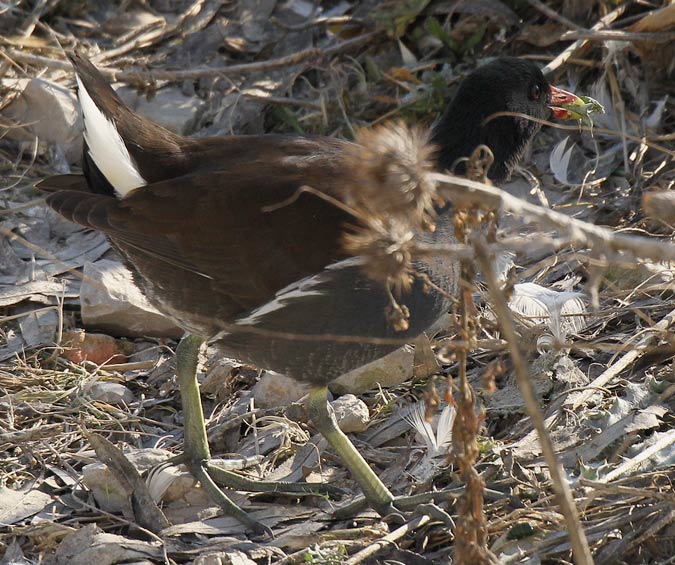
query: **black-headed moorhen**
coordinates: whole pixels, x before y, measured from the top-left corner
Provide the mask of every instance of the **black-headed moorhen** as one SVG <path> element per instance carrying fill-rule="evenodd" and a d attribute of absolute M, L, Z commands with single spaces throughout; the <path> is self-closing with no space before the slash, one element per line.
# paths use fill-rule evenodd
<path fill-rule="evenodd" d="M 183 339 L 178 351 L 178 370 L 186 422 L 185 450 L 200 481 L 209 481 L 202 460 L 209 456 L 195 376 L 196 352 L 203 339 L 214 339 L 232 356 L 313 384 L 309 414 L 360 484 L 370 504 L 382 514 L 391 509 L 394 498 L 335 423 L 326 406 L 327 383 L 346 372 L 381 357 L 398 347 L 393 341 L 369 342 L 373 338 L 395 338 L 401 342 L 417 337 L 449 309 L 448 298 L 415 278 L 404 300 L 411 313 L 405 330 L 393 328 L 385 313 L 390 297 L 385 287 L 363 274 L 361 258 L 345 255 L 341 237 L 352 218 L 328 200 L 309 193 L 298 194 L 299 187 L 310 186 L 340 201 L 347 173 L 342 159 L 351 142 L 331 138 L 276 135 L 239 135 L 207 138 L 179 136 L 129 110 L 94 66 L 79 55 L 70 57 L 77 73 L 78 93 L 84 116 L 83 176 L 67 175 L 48 179 L 40 186 L 53 192 L 46 201 L 52 209 L 75 223 L 104 232 L 127 261 L 136 281 L 152 303 L 194 336 Z M 534 63 L 514 58 L 499 58 L 468 74 L 432 131 L 439 169 L 452 168 L 459 158 L 469 156 L 480 143 L 489 146 L 495 158 L 488 175 L 495 183 L 506 179 L 540 125 L 521 117 L 486 118 L 499 111 L 520 112 L 540 119 L 567 114 L 557 106 L 577 102 L 577 97 L 551 86 Z M 451 293 L 455 291 L 457 264 L 417 261 L 415 267 L 429 276 L 432 282 Z M 434 233 L 423 235 L 428 242 L 452 240 L 451 215 L 445 207 Z M 234 506 L 228 509 L 254 529 L 259 526 Z"/>

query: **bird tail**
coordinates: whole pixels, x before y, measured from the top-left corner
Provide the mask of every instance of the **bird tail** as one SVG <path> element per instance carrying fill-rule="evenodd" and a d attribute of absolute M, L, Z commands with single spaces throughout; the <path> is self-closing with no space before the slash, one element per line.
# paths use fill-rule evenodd
<path fill-rule="evenodd" d="M 139 115 L 129 108 L 112 88 L 104 76 L 89 60 L 78 54 L 70 54 L 70 59 L 75 69 L 78 87 L 78 95 L 84 119 L 84 145 L 83 168 L 94 192 L 113 193 L 121 199 L 135 189 L 155 181 L 152 177 L 152 167 L 156 156 L 180 152 L 184 138 Z"/>
<path fill-rule="evenodd" d="M 90 190 L 85 177 L 79 174 L 64 174 L 62 175 L 55 175 L 42 180 L 36 183 L 36 188 L 47 193 L 53 193 L 66 190 L 70 191 L 89 192 Z"/>

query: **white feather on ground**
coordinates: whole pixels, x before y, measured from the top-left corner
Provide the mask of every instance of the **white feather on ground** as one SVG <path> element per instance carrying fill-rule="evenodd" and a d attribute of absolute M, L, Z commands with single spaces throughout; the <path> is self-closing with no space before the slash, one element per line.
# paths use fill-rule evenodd
<path fill-rule="evenodd" d="M 423 458 L 415 464 L 409 473 L 419 481 L 426 481 L 432 477 L 437 468 L 443 465 L 443 460 L 437 459 L 449 454 L 452 442 L 452 430 L 456 413 L 455 408 L 448 404 L 442 411 L 439 417 L 435 433 L 430 423 L 425 420 L 426 407 L 423 400 L 410 407 L 407 413 L 401 417 L 423 438 L 426 451 Z"/>
<path fill-rule="evenodd" d="M 553 336 L 563 342 L 568 335 L 580 332 L 590 323 L 583 294 L 578 292 L 561 292 L 549 289 L 535 283 L 522 283 L 514 285 L 514 290 L 509 303 L 509 308 L 520 316 L 523 323 L 529 326 L 543 325 L 547 326 Z"/>

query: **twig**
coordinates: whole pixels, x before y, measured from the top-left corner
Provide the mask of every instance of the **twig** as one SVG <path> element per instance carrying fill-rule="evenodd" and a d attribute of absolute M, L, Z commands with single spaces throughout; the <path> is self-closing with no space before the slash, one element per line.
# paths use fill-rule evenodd
<path fill-rule="evenodd" d="M 549 7 L 539 0 L 527 0 L 530 5 L 549 18 L 570 28 L 570 29 L 586 31 L 583 26 L 579 25 L 558 13 L 556 11 Z"/>
<path fill-rule="evenodd" d="M 187 9 L 183 10 L 177 21 L 172 24 L 158 21 L 152 22 L 143 30 L 133 30 L 133 35 L 129 35 L 114 48 L 103 52 L 91 58 L 92 60 L 99 63 L 116 57 L 138 48 L 153 44 L 155 45 L 169 38 L 184 32 L 185 27 L 189 28 L 189 33 L 193 33 L 205 27 L 211 21 L 221 5 L 221 2 L 207 2 L 203 0 L 195 0 Z M 189 22 L 196 22 L 189 26 Z M 160 29 L 153 29 L 159 25 Z"/>
<path fill-rule="evenodd" d="M 589 30 L 564 17 L 547 6 L 539 0 L 528 0 L 528 3 L 551 19 L 564 25 L 574 31 L 569 31 L 561 35 L 560 40 L 565 41 L 572 39 L 580 39 L 594 41 L 648 41 L 658 43 L 666 43 L 671 41 L 675 38 L 675 34 L 671 33 L 627 32 L 619 30 L 610 30 L 606 31 L 594 28 Z"/>
<path fill-rule="evenodd" d="M 607 484 L 603 482 L 580 478 L 580 485 L 586 487 L 592 488 L 596 490 L 607 492 L 614 494 L 625 494 L 632 497 L 638 497 L 659 499 L 669 502 L 675 506 L 675 494 L 668 492 L 661 492 L 644 488 L 639 488 L 613 484 Z"/>
<path fill-rule="evenodd" d="M 253 92 L 242 92 L 243 96 L 249 99 L 262 101 L 263 103 L 285 106 L 299 107 L 317 111 L 321 110 L 321 104 L 307 100 L 287 97 L 273 96 L 260 95 Z"/>
<path fill-rule="evenodd" d="M 431 520 L 430 516 L 425 514 L 398 528 L 354 555 L 345 562 L 345 565 L 357 565 L 363 562 L 367 559 L 375 555 L 386 547 L 395 544 L 396 541 L 409 533 L 425 525 Z"/>
<path fill-rule="evenodd" d="M 41 197 L 43 198 L 34 199 L 16 206 L 11 207 L 7 208 L 0 208 L 0 216 L 11 215 L 20 211 L 42 205 L 46 202 L 46 197 Z"/>
<path fill-rule="evenodd" d="M 149 361 L 127 362 L 129 363 L 110 364 L 100 365 L 92 363 L 94 369 L 109 372 L 115 371 L 120 372 L 148 370 L 152 369 L 158 364 L 153 360 L 147 360 Z"/>
<path fill-rule="evenodd" d="M 580 132 L 585 131 L 591 133 L 598 133 L 616 136 L 636 142 L 663 153 L 671 158 L 675 158 L 675 151 L 671 150 L 664 146 L 656 144 L 650 141 L 644 136 L 637 136 L 626 132 L 624 128 L 617 130 L 593 126 L 582 126 L 578 124 L 572 125 L 567 125 L 551 122 L 547 120 L 533 117 L 523 113 L 502 111 L 494 113 L 487 118 L 484 123 L 486 123 L 496 118 L 504 116 L 520 117 L 543 125 L 547 125 L 563 131 L 571 131 Z"/>
<path fill-rule="evenodd" d="M 597 393 L 597 387 L 603 387 L 644 354 L 647 352 L 647 347 L 661 336 L 675 321 L 675 310 L 671 310 L 667 315 L 651 328 L 649 328 L 650 333 L 642 338 L 635 346 L 618 361 L 609 367 L 588 385 L 588 389 L 573 399 L 572 405 L 572 409 L 575 410 L 583 404 L 592 396 Z"/>
<path fill-rule="evenodd" d="M 656 261 L 675 260 L 675 245 L 667 241 L 661 241 L 642 236 L 618 234 L 607 228 L 597 226 L 527 202 L 497 188 L 463 178 L 434 172 L 431 176 L 439 183 L 438 190 L 439 194 L 457 206 L 467 208 L 473 206 L 496 209 L 509 212 L 528 221 L 532 222 L 562 231 L 572 244 L 593 248 L 607 254 L 621 250 L 630 252 L 632 256 L 652 259 Z M 441 254 L 443 246 L 436 246 Z"/>
<path fill-rule="evenodd" d="M 671 508 L 668 512 L 659 519 L 654 522 L 650 527 L 635 538 L 630 541 L 625 549 L 626 554 L 634 548 L 638 547 L 654 536 L 658 532 L 675 521 L 675 508 Z"/>
<path fill-rule="evenodd" d="M 287 24 L 274 17 L 270 18 L 270 22 L 281 29 L 288 31 L 303 31 L 320 25 L 353 24 L 363 25 L 365 24 L 364 20 L 358 19 L 351 16 L 329 16 L 327 17 L 320 17 L 316 19 L 307 21 L 296 25 Z"/>
<path fill-rule="evenodd" d="M 22 37 L 27 38 L 31 36 L 44 12 L 50 7 L 50 4 L 56 4 L 55 0 L 38 0 L 29 17 L 21 27 L 19 32 Z"/>
<path fill-rule="evenodd" d="M 609 482 L 626 473 L 654 455 L 674 443 L 675 443 L 675 430 L 671 430 L 666 433 L 655 443 L 643 451 L 633 458 L 625 462 L 606 475 L 603 479 L 604 481 Z"/>
<path fill-rule="evenodd" d="M 5 51 L 1 54 L 14 62 L 18 62 L 27 64 L 40 65 L 54 69 L 72 71 L 72 66 L 69 62 L 62 60 L 13 50 L 11 51 Z"/>
<path fill-rule="evenodd" d="M 581 39 L 589 41 L 616 41 L 639 42 L 664 43 L 671 43 L 675 38 L 675 33 L 649 32 L 629 32 L 618 30 L 601 30 L 597 31 L 591 30 L 577 30 L 563 33 L 560 37 L 560 41 L 567 41 L 573 39 Z"/>
<path fill-rule="evenodd" d="M 578 55 L 581 50 L 590 42 L 586 39 L 579 39 L 569 46 L 560 54 L 543 68 L 542 71 L 545 75 L 551 74 L 564 64 L 571 58 Z M 590 29 L 593 31 L 598 31 L 603 29 L 612 23 L 622 15 L 630 5 L 627 1 L 605 16 L 596 24 Z"/>
<path fill-rule="evenodd" d="M 147 25 L 145 30 L 133 30 L 139 32 L 134 37 L 116 47 L 107 50 L 91 57 L 91 60 L 98 65 L 106 61 L 120 56 L 132 51 L 152 44 L 156 44 L 176 30 L 175 27 L 162 27 L 160 21 L 154 21 Z"/>
<path fill-rule="evenodd" d="M 186 80 L 194 80 L 204 77 L 212 77 L 249 74 L 262 71 L 296 65 L 314 59 L 327 59 L 337 54 L 358 48 L 373 41 L 382 32 L 377 31 L 367 33 L 326 48 L 310 48 L 282 57 L 257 62 L 209 68 L 200 68 L 178 71 L 168 71 L 164 70 L 148 71 L 137 70 L 123 71 L 116 69 L 99 69 L 102 74 L 113 81 L 132 83 L 147 81 L 160 80 L 179 82 Z M 11 51 L 7 55 L 15 61 L 31 64 L 44 65 L 49 67 L 67 70 L 71 70 L 71 64 L 63 61 L 35 55 L 27 54 L 17 51 Z"/>
<path fill-rule="evenodd" d="M 475 237 L 474 243 L 476 247 L 478 259 L 489 288 L 493 306 L 505 338 L 509 344 L 515 375 L 529 415 L 537 432 L 544 456 L 550 472 L 557 499 L 566 523 L 572 547 L 574 560 L 577 565 L 591 565 L 593 560 L 564 470 L 557 460 L 552 442 L 548 434 L 543 416 L 539 409 L 535 391 L 529 376 L 529 372 L 520 350 L 518 337 L 506 297 L 494 272 L 492 258 L 489 256 L 484 235 Z"/>

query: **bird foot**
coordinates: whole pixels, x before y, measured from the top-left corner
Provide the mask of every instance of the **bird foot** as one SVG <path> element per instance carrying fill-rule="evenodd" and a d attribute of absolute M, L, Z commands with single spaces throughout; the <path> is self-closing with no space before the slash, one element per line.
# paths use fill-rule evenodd
<path fill-rule="evenodd" d="M 282 481 L 263 481 L 250 479 L 226 469 L 222 464 L 221 460 L 210 460 L 206 463 L 206 467 L 209 474 L 218 485 L 238 490 L 253 492 L 266 492 L 281 493 L 297 495 L 318 495 L 340 496 L 345 494 L 344 490 L 329 484 L 321 483 L 297 483 Z"/>

